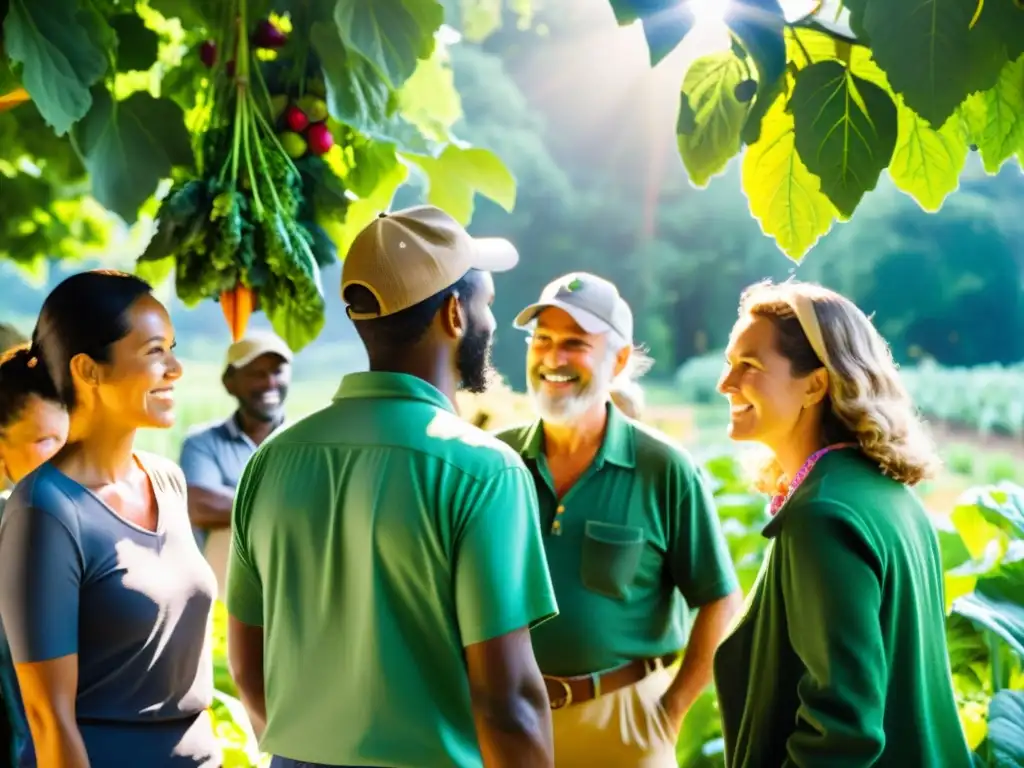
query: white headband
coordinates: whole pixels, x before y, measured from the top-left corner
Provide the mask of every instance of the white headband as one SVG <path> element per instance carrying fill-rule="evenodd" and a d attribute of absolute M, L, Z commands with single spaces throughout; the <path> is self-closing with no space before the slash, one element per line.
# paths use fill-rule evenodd
<path fill-rule="evenodd" d="M 832 368 L 827 352 L 813 300 L 805 295 L 794 292 L 790 297 L 790 304 L 813 350 L 827 370 L 831 372 Z"/>

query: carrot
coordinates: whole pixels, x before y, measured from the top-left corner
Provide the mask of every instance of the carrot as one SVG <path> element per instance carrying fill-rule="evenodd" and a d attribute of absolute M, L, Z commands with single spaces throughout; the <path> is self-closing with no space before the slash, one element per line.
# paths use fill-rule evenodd
<path fill-rule="evenodd" d="M 25 89 L 20 87 L 5 94 L 0 94 L 0 112 L 4 112 L 30 100 L 30 96 Z"/>
<path fill-rule="evenodd" d="M 235 343 L 244 336 L 249 320 L 254 308 L 254 293 L 251 288 L 239 283 L 233 289 L 225 291 L 219 296 L 222 310 L 232 335 L 232 339 Z"/>

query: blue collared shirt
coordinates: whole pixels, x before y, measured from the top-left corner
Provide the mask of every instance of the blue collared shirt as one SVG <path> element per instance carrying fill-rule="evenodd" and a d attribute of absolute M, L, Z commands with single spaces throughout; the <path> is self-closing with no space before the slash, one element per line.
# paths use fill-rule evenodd
<path fill-rule="evenodd" d="M 225 491 L 233 494 L 246 464 L 257 448 L 256 443 L 241 429 L 237 411 L 225 421 L 203 425 L 192 429 L 182 445 L 179 463 L 189 486 L 214 491 Z M 204 549 L 208 530 L 192 526 L 199 548 Z M 275 428 L 275 432 L 284 426 L 284 422 Z"/>

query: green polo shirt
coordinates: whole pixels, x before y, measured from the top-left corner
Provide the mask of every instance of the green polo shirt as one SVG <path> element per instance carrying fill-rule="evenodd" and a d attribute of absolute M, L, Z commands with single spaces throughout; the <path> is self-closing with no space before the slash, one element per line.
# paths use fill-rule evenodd
<path fill-rule="evenodd" d="M 498 440 L 460 419 L 442 393 L 417 377 L 385 373 L 360 373 L 346 376 L 332 404 L 271 437 L 255 452 L 239 483 L 233 515 L 233 541 L 227 578 L 227 608 L 239 621 L 264 628 L 267 725 L 260 747 L 266 752 L 300 761 L 339 765 L 481 767 L 463 647 L 536 625 L 557 612 L 543 551 L 532 480 L 518 455 Z"/>
<path fill-rule="evenodd" d="M 738 625 L 717 651 L 714 668 L 723 725 L 726 761 L 731 768 L 867 768 L 967 768 L 973 764 L 956 708 L 946 643 L 942 561 L 936 535 L 924 509 L 909 489 L 885 476 L 856 450 L 841 450 L 824 455 L 777 517 L 764 529 L 771 548 Z"/>
<path fill-rule="evenodd" d="M 543 450 L 544 439 L 542 422 L 507 430 L 497 435 L 521 454 L 536 483 L 545 548 L 560 615 L 532 632 L 534 651 L 543 673 L 564 676 L 601 672 L 638 658 L 650 658 L 682 648 L 688 631 L 686 606 L 697 607 L 726 596 L 739 587 L 712 497 L 699 471 L 687 453 L 658 432 L 630 419 L 610 405 L 605 437 L 592 465 L 561 500 L 557 498 Z"/>

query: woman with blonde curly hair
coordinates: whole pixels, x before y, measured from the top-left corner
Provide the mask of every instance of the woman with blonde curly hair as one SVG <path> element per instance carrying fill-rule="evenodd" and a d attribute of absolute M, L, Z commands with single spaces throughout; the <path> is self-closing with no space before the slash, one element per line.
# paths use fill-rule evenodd
<path fill-rule="evenodd" d="M 910 488 L 929 475 L 936 463 L 934 450 L 902 384 L 887 345 L 865 314 L 846 298 L 816 285 L 792 281 L 780 284 L 760 283 L 743 292 L 719 388 L 731 405 L 730 437 L 763 444 L 772 455 L 760 482 L 771 496 L 771 520 L 764 529 L 770 547 L 744 613 L 716 653 L 714 670 L 723 723 L 727 765 L 731 768 L 794 766 L 967 768 L 972 761 L 957 713 L 946 645 L 942 563 L 937 539 L 926 512 Z"/>

